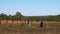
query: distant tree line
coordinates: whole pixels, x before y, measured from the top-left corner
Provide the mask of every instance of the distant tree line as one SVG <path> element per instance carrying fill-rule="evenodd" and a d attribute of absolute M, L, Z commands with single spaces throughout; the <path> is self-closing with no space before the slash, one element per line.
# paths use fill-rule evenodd
<path fill-rule="evenodd" d="M 25 21 L 29 19 L 29 20 L 34 21 L 34 20 L 39 21 L 41 21 L 42 19 L 42 17 L 43 17 L 43 21 L 60 21 L 60 15 L 50 16 L 24 16 L 19 12 L 15 12 L 17 13 L 14 15 L 9 15 L 2 13 L 0 15 L 0 21 L 3 20 L 13 20 L 11 21 L 18 20 L 25 20 Z"/>

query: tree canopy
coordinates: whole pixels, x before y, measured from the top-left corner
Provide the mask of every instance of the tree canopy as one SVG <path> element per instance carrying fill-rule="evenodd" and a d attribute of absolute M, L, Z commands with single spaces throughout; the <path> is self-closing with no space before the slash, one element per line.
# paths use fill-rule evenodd
<path fill-rule="evenodd" d="M 12 16 L 13 15 L 9 15 L 2 13 L 0 15 L 0 20 L 28 20 L 28 19 L 33 21 L 36 20 L 37 21 L 41 21 L 42 19 L 42 17 L 43 17 L 43 21 L 60 21 L 60 15 L 51 16 L 24 16 L 19 12 L 16 12 L 16 14 Z"/>

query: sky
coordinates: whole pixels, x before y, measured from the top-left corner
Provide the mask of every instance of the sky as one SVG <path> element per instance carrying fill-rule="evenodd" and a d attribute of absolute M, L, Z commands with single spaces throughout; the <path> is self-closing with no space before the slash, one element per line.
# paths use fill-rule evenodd
<path fill-rule="evenodd" d="M 27 16 L 40 16 L 51 15 L 55 15 L 60 14 L 60 0 L 0 0 L 0 15 L 2 13 L 6 14 L 10 15 L 8 14 L 15 15 L 16 12 L 21 12 L 22 15 Z"/>

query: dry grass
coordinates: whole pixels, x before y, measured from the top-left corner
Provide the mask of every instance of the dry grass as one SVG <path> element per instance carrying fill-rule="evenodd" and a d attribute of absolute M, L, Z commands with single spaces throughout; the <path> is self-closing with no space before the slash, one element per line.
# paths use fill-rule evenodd
<path fill-rule="evenodd" d="M 22 21 L 14 21 L 12 24 L 12 21 L 8 21 L 8 24 L 5 23 L 7 22 L 2 20 L 1 22 L 2 24 L 0 26 L 0 34 L 60 34 L 60 22 L 51 21 L 53 22 L 48 21 L 44 21 L 44 24 L 46 24 L 46 28 L 45 26 L 41 28 L 39 28 L 39 23 L 41 22 L 35 22 L 37 21 L 31 22 L 31 26 L 29 28 L 26 20 L 25 23 L 23 20 L 24 26 L 22 27 L 21 25 Z"/>
<path fill-rule="evenodd" d="M 23 23 L 27 23 L 27 21 L 17 21 L 12 22 L 11 20 L 7 20 L 7 21 L 8 23 L 7 24 L 20 24 L 23 22 Z M 60 24 L 60 22 L 52 21 L 43 21 L 45 24 Z M 37 24 L 38 24 L 42 21 L 39 22 L 34 21 L 30 21 L 30 23 Z M 6 20 L 1 20 L 1 24 L 6 24 L 6 22 Z"/>
<path fill-rule="evenodd" d="M 52 26 L 48 25 L 50 27 L 48 28 L 44 28 L 46 27 L 40 28 L 38 26 L 34 26 L 35 25 L 37 24 L 34 24 L 30 27 L 26 27 L 27 23 L 25 26 L 24 24 L 24 27 L 19 26 L 21 25 L 18 26 L 14 25 L 15 26 L 9 26 L 1 25 L 0 30 L 0 34 L 60 34 L 60 28 L 59 27 L 60 25 L 55 25 L 57 26 L 54 25 L 50 25 Z M 33 29 L 33 25 L 34 27 Z M 54 26 L 54 27 L 53 28 L 53 26 Z"/>

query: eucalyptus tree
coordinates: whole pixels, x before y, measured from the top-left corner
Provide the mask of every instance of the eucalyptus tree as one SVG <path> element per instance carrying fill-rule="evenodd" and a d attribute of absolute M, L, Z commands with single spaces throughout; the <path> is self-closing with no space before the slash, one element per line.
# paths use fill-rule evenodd
<path fill-rule="evenodd" d="M 22 16 L 23 15 L 19 12 L 16 12 L 16 16 L 15 14 L 16 20 L 20 20 Z"/>
<path fill-rule="evenodd" d="M 1 13 L 0 18 L 1 16 L 1 20 L 6 20 L 6 24 L 8 19 L 8 18 L 7 14 L 5 14 Z"/>

